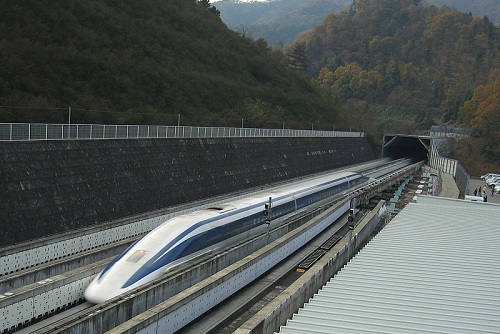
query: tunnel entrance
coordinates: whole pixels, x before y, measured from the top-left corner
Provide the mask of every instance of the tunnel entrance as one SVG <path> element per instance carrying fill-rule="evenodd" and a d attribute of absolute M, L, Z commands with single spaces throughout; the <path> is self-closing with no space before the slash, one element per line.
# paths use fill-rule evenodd
<path fill-rule="evenodd" d="M 415 162 L 424 160 L 427 164 L 429 149 L 430 151 L 431 137 L 429 136 L 425 136 L 405 135 L 398 134 L 394 135 L 385 135 L 384 138 L 382 152 L 382 157 L 390 157 L 395 159 L 402 158 L 412 158 Z"/>

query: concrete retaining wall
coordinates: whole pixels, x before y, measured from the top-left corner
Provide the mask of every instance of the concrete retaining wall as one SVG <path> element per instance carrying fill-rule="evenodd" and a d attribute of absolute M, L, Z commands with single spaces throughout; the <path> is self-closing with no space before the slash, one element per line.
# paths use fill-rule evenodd
<path fill-rule="evenodd" d="M 0 247 L 62 232 L 218 195 L 367 161 L 375 158 L 365 138 L 223 138 L 219 139 L 165 139 L 62 141 L 34 142 L 0 142 L 0 221 L 2 228 Z"/>

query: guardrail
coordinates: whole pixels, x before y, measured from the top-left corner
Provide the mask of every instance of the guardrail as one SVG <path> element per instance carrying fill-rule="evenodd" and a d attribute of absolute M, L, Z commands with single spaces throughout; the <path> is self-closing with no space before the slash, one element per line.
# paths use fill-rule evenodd
<path fill-rule="evenodd" d="M 235 137 L 365 137 L 365 132 L 308 130 L 280 129 L 242 128 L 218 127 L 172 126 L 146 125 L 112 125 L 90 124 L 54 124 L 32 123 L 0 123 L 0 141 L 23 141 L 46 140 L 77 140 L 100 139 L 127 139 L 150 138 L 212 138 Z"/>

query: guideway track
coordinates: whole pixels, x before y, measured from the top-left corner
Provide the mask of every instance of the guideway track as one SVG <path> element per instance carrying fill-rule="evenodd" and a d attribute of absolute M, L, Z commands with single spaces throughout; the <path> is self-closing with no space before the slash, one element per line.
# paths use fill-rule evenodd
<path fill-rule="evenodd" d="M 113 328 L 126 321 L 125 316 L 130 316 L 132 312 L 140 316 L 145 316 L 157 308 L 166 308 L 167 312 L 174 308 L 178 311 L 178 315 L 169 312 L 170 316 L 187 321 L 177 323 L 178 329 L 209 309 L 210 304 L 200 302 L 205 291 L 214 294 L 219 298 L 226 294 L 230 295 L 238 290 L 240 284 L 248 284 L 277 263 L 276 257 L 281 258 L 301 247 L 308 241 L 307 234 L 311 238 L 316 235 L 339 216 L 332 216 L 325 220 L 319 222 L 311 223 L 311 218 L 319 213 L 314 212 L 298 218 L 308 222 L 288 233 L 290 226 L 281 226 L 270 232 L 270 240 L 274 240 L 279 234 L 283 235 L 267 245 L 268 236 L 263 234 L 228 251 L 188 269 L 189 273 L 183 272 L 173 276 L 164 277 L 138 289 L 130 294 L 115 298 L 104 304 L 97 305 L 87 310 L 86 314 L 76 315 L 68 319 L 63 323 L 57 323 L 36 333 L 47 333 L 62 332 L 70 330 L 83 333 L 84 329 L 94 332 L 102 332 Z M 245 259 L 226 266 L 221 264 L 229 258 L 247 251 L 251 250 Z M 341 216 L 349 207 L 349 201 L 344 201 L 336 206 L 336 214 Z M 200 277 L 201 274 L 207 277 L 197 283 L 190 280 Z M 106 320 L 110 328 L 92 327 L 101 325 Z M 176 298 L 182 298 L 183 306 L 178 302 Z M 288 224 L 300 224 L 300 222 L 293 221 Z M 164 303 L 171 304 L 169 309 Z"/>
<path fill-rule="evenodd" d="M 371 163 L 373 164 L 371 165 L 377 165 L 375 164 Z M 10 299 L 10 298 L 11 297 L 7 298 Z M 223 201 L 222 199 L 221 201 Z M 361 169 L 361 168 L 360 167 L 360 169 Z"/>
<path fill-rule="evenodd" d="M 15 293 L 13 290 L 18 289 L 24 286 L 49 279 L 54 276 L 63 274 L 69 271 L 104 260 L 117 255 L 124 251 L 127 247 L 135 241 L 138 237 L 132 237 L 101 247 L 84 251 L 79 253 L 51 261 L 42 266 L 38 266 L 23 270 L 8 275 L 0 276 L 0 293 L 10 292 Z"/>
<path fill-rule="evenodd" d="M 322 241 L 315 241 L 311 247 L 306 246 L 304 254 L 292 255 L 290 260 L 292 267 L 286 265 L 281 268 L 281 272 L 274 272 L 275 262 L 266 267 L 266 263 L 273 262 L 271 257 L 283 248 L 283 244 L 292 244 L 306 235 L 325 221 L 334 218 L 337 222 L 337 214 L 344 204 L 350 202 L 346 200 L 335 205 L 314 218 L 304 225 L 253 254 L 190 288 L 109 331 L 109 334 L 116 333 L 145 333 L 155 330 L 166 333 L 171 333 L 179 329 L 191 320 L 198 319 L 207 309 L 204 304 L 220 303 L 225 296 L 234 292 L 234 283 L 233 278 L 237 277 L 242 288 L 246 286 L 249 280 L 253 284 L 257 285 L 255 295 L 244 296 L 238 305 L 232 298 L 229 302 L 234 312 L 228 312 L 227 307 L 221 312 L 215 314 L 208 314 L 206 318 L 220 317 L 185 329 L 185 332 L 208 333 L 219 333 L 221 324 L 239 312 L 238 308 L 244 308 L 248 298 L 253 299 L 257 298 L 258 294 L 273 286 L 277 280 L 289 272 L 297 262 L 316 247 Z M 360 247 L 365 239 L 370 235 L 382 218 L 378 213 L 380 205 L 374 211 L 355 232 L 353 245 L 349 247 L 345 236 L 339 246 L 333 248 L 329 254 L 341 251 L 342 255 L 332 266 L 338 269 L 347 262 L 356 247 Z M 326 239 L 333 233 L 337 233 L 345 224 L 345 217 L 326 235 Z M 271 269 L 270 274 L 258 280 L 261 273 L 254 273 L 260 269 L 264 273 Z M 259 262 L 263 263 L 259 269 Z M 307 241 L 299 249 L 305 246 Z M 255 276 L 255 280 L 250 278 Z"/>
<path fill-rule="evenodd" d="M 348 227 L 347 212 L 333 224 L 311 241 L 296 252 L 272 268 L 266 273 L 244 288 L 228 301 L 220 304 L 215 308 L 200 317 L 195 321 L 179 331 L 178 334 L 199 333 L 215 333 L 220 334 L 231 333 L 237 324 L 241 324 L 257 311 L 268 300 L 277 293 L 281 292 L 303 274 L 297 270 L 297 265 L 325 243 L 333 236 L 338 236 L 337 242 L 347 233 Z"/>

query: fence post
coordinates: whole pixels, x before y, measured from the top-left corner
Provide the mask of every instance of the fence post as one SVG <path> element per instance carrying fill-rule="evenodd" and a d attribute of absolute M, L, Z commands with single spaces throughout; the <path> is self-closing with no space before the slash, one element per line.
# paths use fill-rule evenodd
<path fill-rule="evenodd" d="M 68 139 L 70 139 L 71 123 L 71 107 L 68 107 Z"/>

